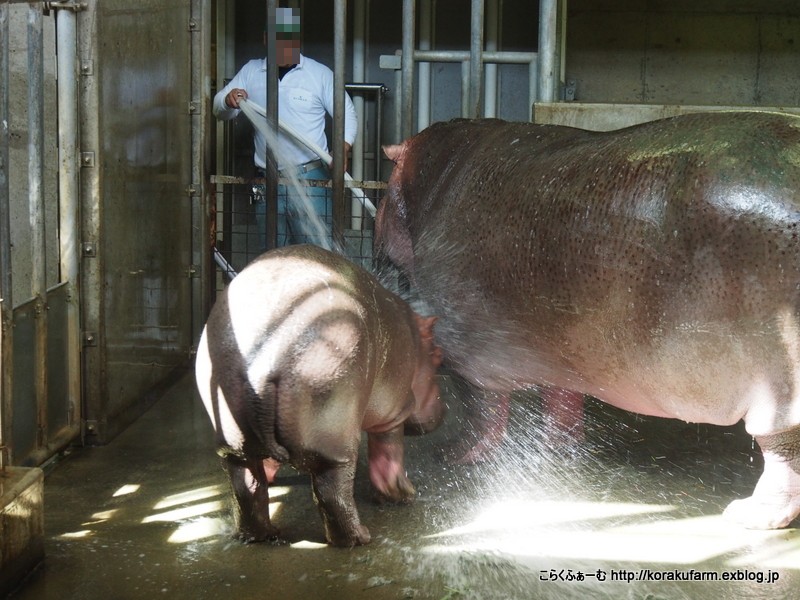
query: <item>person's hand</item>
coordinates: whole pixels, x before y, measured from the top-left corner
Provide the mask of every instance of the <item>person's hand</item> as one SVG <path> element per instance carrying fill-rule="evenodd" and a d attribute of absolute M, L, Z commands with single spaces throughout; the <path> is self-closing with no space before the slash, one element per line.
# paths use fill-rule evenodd
<path fill-rule="evenodd" d="M 248 97 L 246 90 L 239 88 L 234 88 L 226 95 L 225 100 L 226 105 L 232 108 L 239 109 L 239 101 Z"/>

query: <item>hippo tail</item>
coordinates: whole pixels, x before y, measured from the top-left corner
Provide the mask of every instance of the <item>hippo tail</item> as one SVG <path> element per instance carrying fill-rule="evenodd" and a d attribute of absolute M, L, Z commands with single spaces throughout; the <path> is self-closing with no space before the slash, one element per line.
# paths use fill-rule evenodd
<path fill-rule="evenodd" d="M 288 461 L 290 457 L 287 449 L 277 441 L 277 398 L 278 392 L 276 382 L 268 381 L 259 397 L 255 398 L 254 412 L 258 415 L 256 421 L 259 425 L 256 429 L 262 450 L 267 458 L 271 458 L 282 463 Z"/>

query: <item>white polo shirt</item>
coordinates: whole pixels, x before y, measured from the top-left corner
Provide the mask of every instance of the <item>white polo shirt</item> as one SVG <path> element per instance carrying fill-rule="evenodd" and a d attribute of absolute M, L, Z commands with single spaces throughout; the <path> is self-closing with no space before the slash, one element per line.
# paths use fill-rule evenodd
<path fill-rule="evenodd" d="M 333 115 L 333 73 L 330 68 L 301 54 L 299 63 L 279 81 L 278 97 L 279 111 L 278 118 L 308 139 L 328 151 L 328 145 L 325 133 L 325 114 Z M 231 89 L 238 88 L 246 90 L 250 100 L 266 108 L 266 78 L 267 64 L 266 59 L 254 59 L 245 64 L 230 82 L 214 96 L 213 111 L 217 119 L 228 120 L 236 117 L 241 110 L 228 107 L 225 103 L 225 98 Z M 300 165 L 318 158 L 313 152 L 279 132 L 281 148 L 276 156 L 279 169 Z M 354 106 L 348 94 L 345 94 L 345 141 L 352 145 L 357 134 L 357 118 Z M 265 169 L 265 137 L 254 128 L 254 164 Z"/>

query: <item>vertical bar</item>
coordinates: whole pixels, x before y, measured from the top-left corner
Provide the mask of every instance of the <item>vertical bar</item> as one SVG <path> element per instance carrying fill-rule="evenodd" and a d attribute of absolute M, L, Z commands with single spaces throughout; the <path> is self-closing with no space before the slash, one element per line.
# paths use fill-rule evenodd
<path fill-rule="evenodd" d="M 497 63 L 490 63 L 485 65 L 484 71 L 485 75 L 484 110 L 483 116 L 488 117 L 497 117 L 498 83 L 498 67 Z M 486 12 L 486 32 L 485 36 L 486 50 L 490 52 L 498 51 L 500 26 L 499 26 L 502 9 L 499 5 L 502 0 L 490 0 Z"/>
<path fill-rule="evenodd" d="M 28 38 L 28 152 L 29 168 L 28 172 L 29 212 L 31 235 L 32 269 L 31 295 L 44 297 L 46 286 L 45 257 L 44 204 L 42 183 L 43 179 L 43 147 L 44 143 L 43 128 L 44 101 L 43 92 L 43 23 L 42 6 L 40 2 L 29 2 L 27 34 Z"/>
<path fill-rule="evenodd" d="M 556 32 L 557 26 L 557 0 L 540 0 L 539 23 L 538 76 L 538 100 L 542 102 L 551 102 L 555 100 L 557 71 L 555 67 L 557 46 Z"/>
<path fill-rule="evenodd" d="M 43 52 L 43 24 L 42 3 L 30 1 L 28 12 L 28 138 L 28 156 L 29 214 L 31 233 L 32 270 L 31 295 L 37 299 L 34 352 L 35 356 L 34 379 L 33 383 L 37 405 L 38 432 L 37 450 L 46 440 L 47 409 L 47 313 L 45 309 L 46 297 L 46 248 L 43 185 L 43 162 L 44 140 L 43 129 L 44 107 L 43 84 L 44 71 Z"/>
<path fill-rule="evenodd" d="M 362 83 L 366 82 L 366 61 L 368 32 L 367 0 L 355 0 L 353 11 L 353 82 Z M 364 180 L 366 119 L 365 100 L 362 94 L 357 94 L 353 99 L 358 121 L 357 135 L 352 150 L 352 160 L 350 164 L 350 172 L 355 180 Z M 360 201 L 353 196 L 351 203 L 351 229 L 358 231 L 363 230 L 363 207 Z M 375 160 L 379 160 L 379 155 L 376 155 Z"/>
<path fill-rule="evenodd" d="M 478 118 L 481 114 L 482 98 L 483 50 L 484 0 L 471 0 L 471 35 L 469 81 L 469 101 L 468 118 Z"/>
<path fill-rule="evenodd" d="M 56 21 L 57 43 L 58 127 L 59 151 L 59 213 L 60 279 L 69 283 L 69 300 L 66 311 L 67 383 L 69 424 L 78 424 L 80 417 L 80 352 L 81 348 L 79 300 L 80 296 L 79 275 L 80 252 L 79 247 L 80 236 L 78 174 L 79 168 L 77 100 L 77 15 L 73 10 L 63 9 L 57 11 Z"/>
<path fill-rule="evenodd" d="M 403 0 L 402 30 L 401 87 L 401 138 L 406 139 L 412 136 L 413 102 L 414 51 L 415 35 L 415 0 Z"/>
<path fill-rule="evenodd" d="M 268 126 L 272 133 L 271 139 L 277 139 L 278 125 L 278 63 L 276 55 L 276 16 L 277 0 L 266 0 L 267 16 L 267 69 L 266 74 L 267 104 L 266 109 Z M 277 226 L 278 172 L 275 156 L 268 144 L 265 150 L 266 174 L 265 191 L 266 213 L 266 236 L 268 248 L 276 247 L 277 243 Z"/>
<path fill-rule="evenodd" d="M 433 76 L 431 62 L 419 62 L 418 69 L 418 90 L 417 117 L 417 132 L 425 129 L 431 122 L 431 93 Z M 433 39 L 433 14 L 434 8 L 431 0 L 421 0 L 419 14 L 419 35 L 418 46 L 420 50 L 431 50 Z"/>
<path fill-rule="evenodd" d="M 102 46 L 98 18 L 98 3 L 90 1 L 78 22 L 78 42 L 81 70 L 79 82 L 81 105 L 79 119 L 81 151 L 94 151 L 96 158 L 94 165 L 82 167 L 79 180 L 80 194 L 81 244 L 88 244 L 94 251 L 82 261 L 80 270 L 82 339 L 92 340 L 82 348 L 82 443 L 97 444 L 106 437 L 106 399 L 108 395 L 108 380 L 105 376 L 108 352 L 103 321 L 104 273 L 106 266 L 103 240 L 102 195 L 105 169 L 103 153 L 98 151 L 101 145 L 100 119 L 100 65 L 98 58 Z"/>
<path fill-rule="evenodd" d="M 191 0 L 191 20 L 196 26 L 190 30 L 191 99 L 198 99 L 197 109 L 191 115 L 192 160 L 190 178 L 195 193 L 191 198 L 191 264 L 199 267 L 200 276 L 191 279 L 192 316 L 190 326 L 192 343 L 199 340 L 211 301 L 213 274 L 213 265 L 208 233 L 211 216 L 211 204 L 216 201 L 213 191 L 207 185 L 211 150 L 207 142 L 210 124 L 208 113 L 211 100 L 208 78 L 204 76 L 210 66 L 206 63 L 211 55 L 210 40 L 212 27 L 210 0 Z"/>
<path fill-rule="evenodd" d="M 9 3 L 0 2 L 0 296 L 1 308 L 11 310 L 12 306 L 11 242 L 10 235 L 10 200 L 9 171 L 9 86 L 10 82 L 9 59 L 10 48 L 9 43 Z"/>
<path fill-rule="evenodd" d="M 374 174 L 374 180 L 377 181 L 381 180 L 381 156 L 383 116 L 383 102 L 386 89 L 383 85 L 377 94 L 376 103 L 376 122 L 375 147 L 374 151 L 375 155 Z"/>
<path fill-rule="evenodd" d="M 332 137 L 333 141 L 333 160 L 334 170 L 332 174 L 333 208 L 333 230 L 335 247 L 344 248 L 345 210 L 344 175 L 342 168 L 344 161 L 344 119 L 345 99 L 344 80 L 346 33 L 346 0 L 334 0 L 334 108 Z"/>
<path fill-rule="evenodd" d="M 0 2 L 0 462 L 3 461 L 2 453 L 5 440 L 11 437 L 6 433 L 7 418 L 11 400 L 12 381 L 11 348 L 12 287 L 11 266 L 10 217 L 9 168 L 9 133 L 8 124 L 9 114 L 8 109 L 9 97 L 8 93 L 9 81 L 9 3 Z"/>

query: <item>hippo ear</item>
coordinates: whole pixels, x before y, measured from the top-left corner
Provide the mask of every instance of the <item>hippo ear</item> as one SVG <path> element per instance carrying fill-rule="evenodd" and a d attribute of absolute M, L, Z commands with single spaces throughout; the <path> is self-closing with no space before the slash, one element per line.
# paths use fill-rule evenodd
<path fill-rule="evenodd" d="M 425 318 L 424 319 L 425 328 L 432 336 L 433 332 L 433 328 L 438 318 L 437 316 L 433 316 Z"/>
<path fill-rule="evenodd" d="M 401 161 L 405 153 L 405 144 L 396 144 L 394 145 L 390 145 L 382 146 L 382 150 L 390 160 L 396 164 Z"/>
<path fill-rule="evenodd" d="M 439 317 L 434 316 L 430 317 L 423 317 L 419 315 L 415 314 L 415 317 L 419 331 L 423 338 L 428 340 L 433 339 L 433 327 L 438 318 Z"/>

